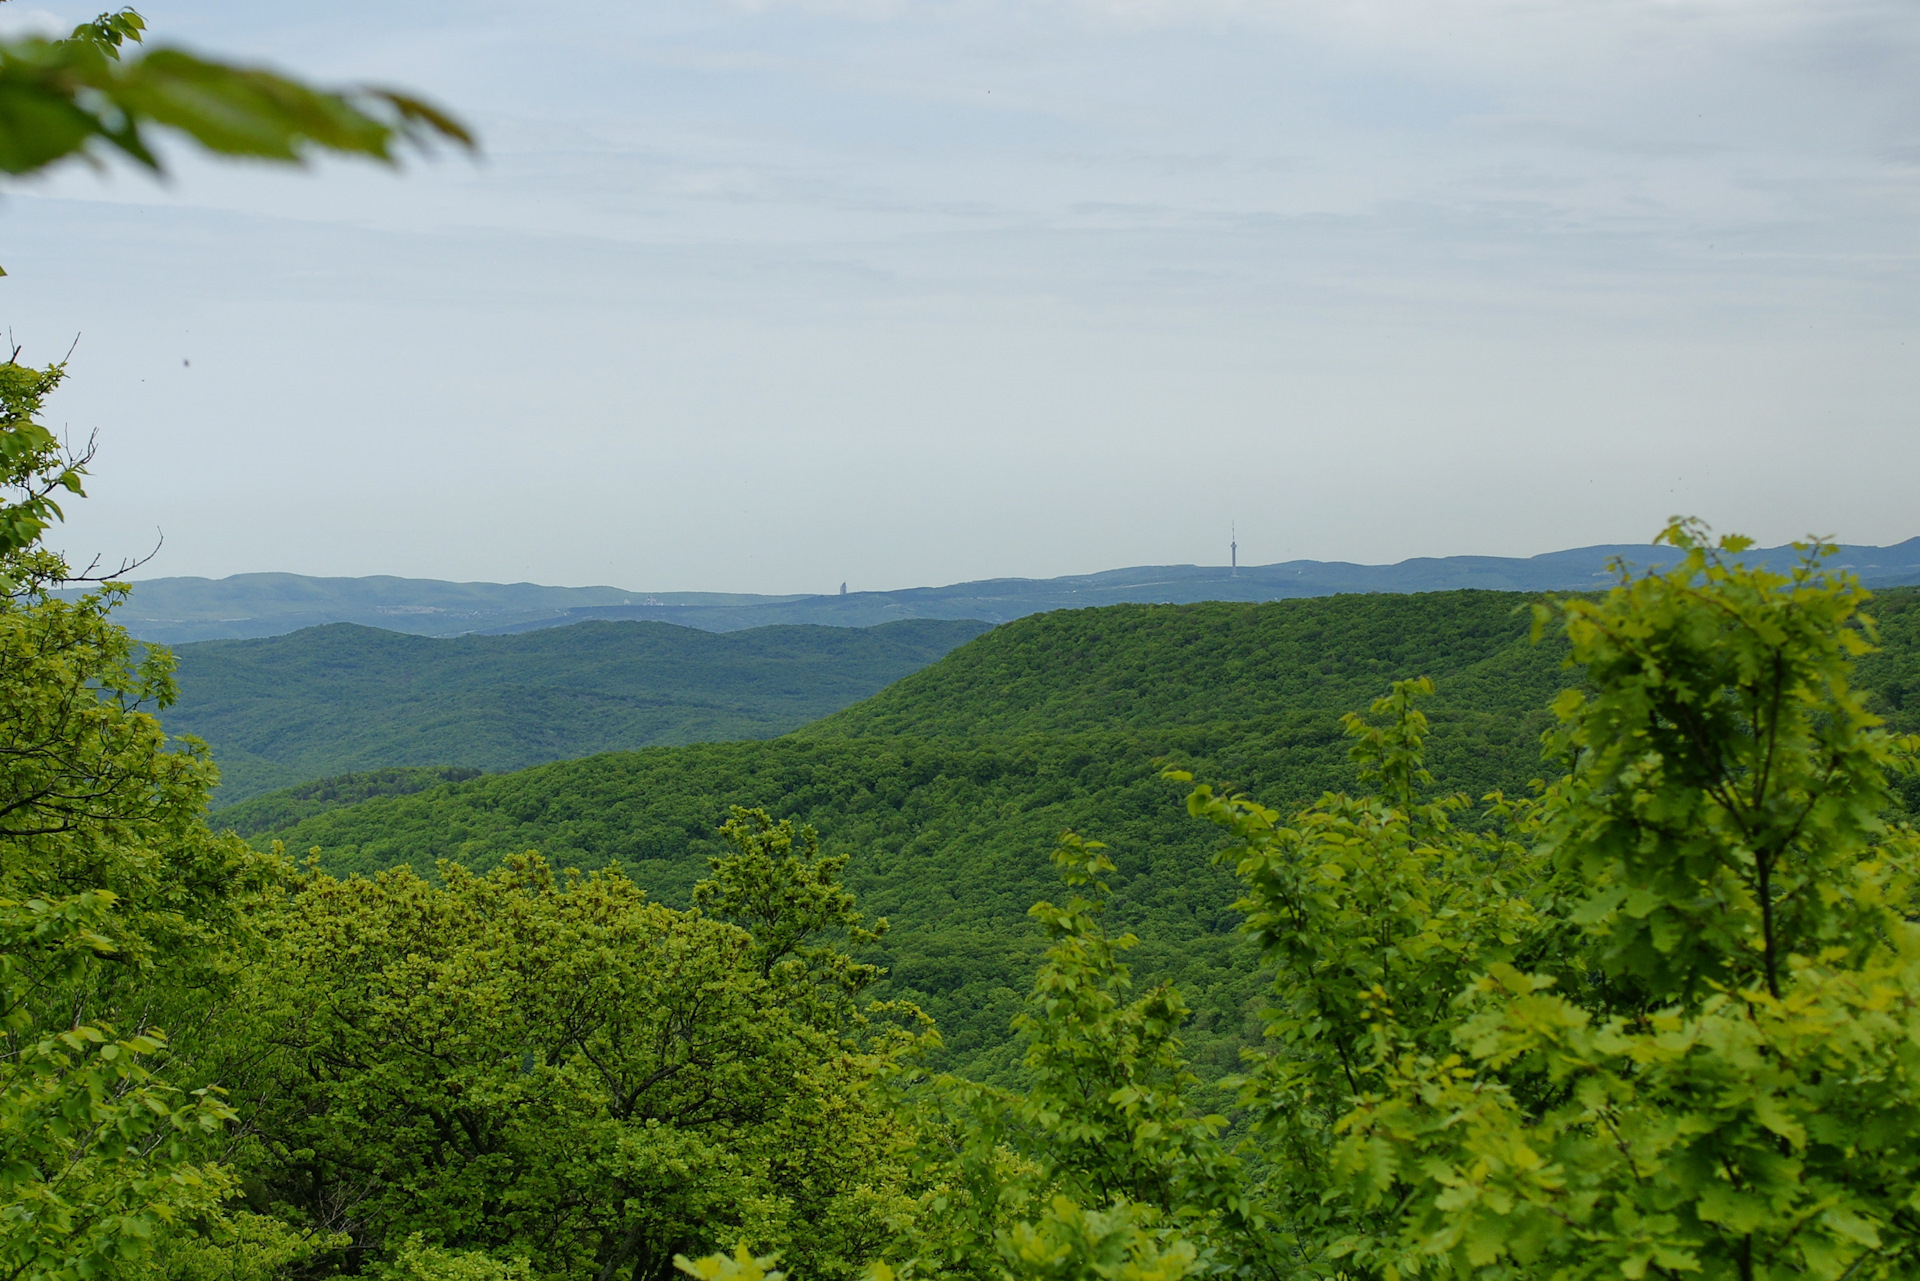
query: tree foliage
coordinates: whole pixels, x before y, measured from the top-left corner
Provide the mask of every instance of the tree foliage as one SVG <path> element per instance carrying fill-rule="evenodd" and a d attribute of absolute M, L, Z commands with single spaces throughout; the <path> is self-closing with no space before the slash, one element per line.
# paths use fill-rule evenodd
<path fill-rule="evenodd" d="M 945 1230 L 916 1240 L 916 1263 L 959 1275 L 1014 1277 L 1100 1277 L 1138 1281 L 1182 1277 L 1199 1268 L 1230 1271 L 1257 1265 L 1270 1253 L 1263 1216 L 1249 1195 L 1244 1165 L 1219 1139 L 1226 1119 L 1197 1112 L 1192 1095 L 1199 1081 L 1185 1061 L 1179 1030 L 1189 1012 L 1175 988 L 1164 982 L 1133 998 L 1130 968 L 1121 958 L 1138 939 L 1108 933 L 1102 921 L 1110 891 L 1104 877 L 1115 870 L 1100 844 L 1067 832 L 1053 855 L 1071 895 L 1063 906 L 1041 901 L 1030 911 L 1051 939 L 1025 1010 L 1014 1022 L 1025 1049 L 1026 1088 L 1011 1090 L 943 1077 L 919 1101 L 923 1177 L 932 1177 L 934 1207 Z"/>
<path fill-rule="evenodd" d="M 137 651 L 106 618 L 117 588 L 67 603 L 28 583 L 1 611 L 14 755 L 5 759 L 6 1197 L 0 1240 L 19 1276 L 267 1277 L 353 1273 L 411 1281 L 703 1277 L 1029 1278 L 1340 1277 L 1904 1277 L 1920 1250 L 1920 928 L 1913 923 L 1917 842 L 1895 788 L 1920 751 L 1883 725 L 1853 675 L 1877 635 L 1857 583 L 1822 569 L 1819 545 L 1787 576 L 1741 566 L 1742 544 L 1675 525 L 1676 567 L 1541 609 L 1584 682 L 1556 699 L 1544 747 L 1553 777 L 1521 798 L 1440 791 L 1427 762 L 1429 680 L 1408 677 L 1343 726 L 1364 794 L 1330 791 L 1286 814 L 1241 792 L 1192 787 L 1186 809 L 1224 832 L 1245 935 L 1270 984 L 1260 1041 L 1228 1083 L 1203 1081 L 1183 1044 L 1193 1011 L 1172 983 L 1133 988 L 1134 934 L 1109 930 L 1115 863 L 1102 844 L 1068 832 L 1052 856 L 1067 896 L 1030 909 L 1046 947 L 1015 1031 L 1019 1071 L 997 1084 L 928 1072 L 937 1039 L 914 1008 L 874 1001 L 886 921 L 867 922 L 843 880 L 851 864 L 806 824 L 735 808 L 683 909 L 652 901 L 623 871 L 559 872 L 530 852 L 475 873 L 455 863 L 340 878 L 207 832 L 205 751 L 169 742 L 140 705 L 169 696 L 167 656 Z"/>
<path fill-rule="evenodd" d="M 62 491 L 82 496 L 85 459 L 69 455 L 53 432 L 39 421 L 46 397 L 56 389 L 64 376 L 63 364 L 37 368 L 19 363 L 17 350 L 0 367 L 0 495 L 0 591 L 10 595 L 18 589 L 18 576 L 38 565 L 43 571 L 52 567 L 42 558 L 26 559 L 50 524 L 63 516 L 57 497 Z"/>
<path fill-rule="evenodd" d="M 705 913 L 658 906 L 619 872 L 559 875 L 530 854 L 481 877 L 447 864 L 435 884 L 404 870 L 344 881 L 311 871 L 293 881 L 270 929 L 276 984 L 255 990 L 233 1083 L 251 1135 L 258 1205 L 308 1229 L 346 1233 L 358 1250 L 387 1251 L 404 1241 L 522 1261 L 538 1276 L 664 1277 L 675 1255 L 725 1243 L 730 1233 L 779 1245 L 817 1275 L 839 1275 L 883 1247 L 908 1209 L 893 1153 L 896 1122 L 869 1087 L 913 1039 L 869 1022 L 856 997 L 871 974 L 833 948 L 823 933 L 859 926 L 834 877 L 838 865 L 759 812 L 742 811 L 727 834 L 736 847 L 698 897 L 752 922 L 756 934 Z"/>
<path fill-rule="evenodd" d="M 298 851 L 318 846 L 328 871 L 371 873 L 405 861 L 427 876 L 441 857 L 481 871 L 529 847 L 561 866 L 619 864 L 661 902 L 686 907 L 734 803 L 758 805 L 818 829 L 831 851 L 852 855 L 845 877 L 867 911 L 891 919 L 892 929 L 860 954 L 888 971 L 874 995 L 918 1003 L 942 1028 L 941 1066 L 981 1080 L 1010 1085 L 1023 1069 L 1008 1027 L 1047 939 L 1025 910 L 1058 884 L 1048 853 L 1062 829 L 1097 833 L 1116 866 L 1108 924 L 1141 940 L 1128 957 L 1139 974 L 1175 978 L 1194 1014 L 1185 1035 L 1198 1072 L 1209 1081 L 1233 1069 L 1260 1000 L 1252 950 L 1238 934 L 1233 873 L 1208 862 L 1218 838 L 1184 815 L 1181 789 L 1160 776 L 1168 758 L 1284 805 L 1344 785 L 1350 774 L 1338 714 L 1399 678 L 1432 671 L 1445 692 L 1426 704 L 1438 731 L 1429 766 L 1451 788 L 1522 788 L 1538 769 L 1538 736 L 1562 679 L 1559 648 L 1528 645 L 1527 596 L 1477 592 L 1414 597 L 1334 597 L 1256 605 L 1122 606 L 1041 616 L 1005 624 L 848 712 L 793 737 L 605 755 L 317 812 L 292 825 L 271 826 L 277 797 L 218 812 L 217 821 L 244 824 L 259 847 L 278 837 Z M 274 732 L 297 739 L 309 723 L 295 707 Z"/>
<path fill-rule="evenodd" d="M 1076 897 L 1034 909 L 1053 940 L 1021 1024 L 1032 1079 L 1024 1092 L 946 1082 L 922 1103 L 923 1144 L 950 1233 L 917 1241 L 934 1270 L 1005 1276 L 1240 1275 L 1406 1278 L 1907 1277 L 1919 1264 L 1920 945 L 1913 876 L 1920 840 L 1900 814 L 1891 780 L 1913 770 L 1920 744 L 1885 730 L 1851 679 L 1876 630 L 1857 582 L 1823 570 L 1820 544 L 1788 575 L 1742 567 L 1744 544 L 1677 523 L 1663 535 L 1683 556 L 1668 572 L 1623 580 L 1606 596 L 1543 607 L 1539 627 L 1559 619 L 1589 686 L 1560 696 L 1546 753 L 1564 772 L 1524 801 L 1491 794 L 1470 827 L 1468 797 L 1429 795 L 1421 680 L 1402 681 L 1347 727 L 1367 797 L 1330 793 L 1286 818 L 1248 797 L 1195 787 L 1188 808 L 1228 831 L 1247 924 L 1273 974 L 1267 1041 L 1238 1082 L 1245 1123 L 1231 1152 L 1192 1105 L 1178 1047 L 1181 1002 L 1165 987 L 1127 1001 L 1126 938 L 1108 938 L 1097 920 L 1108 862 L 1094 844 L 1069 836 L 1056 856 Z"/>
<path fill-rule="evenodd" d="M 155 130 L 180 134 L 218 155 L 298 162 L 320 152 L 357 154 L 392 164 L 401 145 L 422 146 L 439 139 L 472 148 L 472 135 L 453 116 L 415 96 L 382 87 L 324 91 L 274 72 L 222 62 L 164 46 L 126 56 L 145 39 L 146 23 L 138 12 L 125 7 L 78 26 L 64 39 L 22 38 L 0 43 L 0 172 L 21 176 L 74 157 L 96 162 L 114 153 L 156 173 L 164 167 L 151 138 Z"/>
<path fill-rule="evenodd" d="M 210 832 L 204 818 L 215 771 L 202 743 L 169 738 L 148 711 L 174 696 L 171 656 L 139 647 L 109 619 L 123 586 L 57 599 L 66 568 L 40 541 L 84 467 L 37 424 L 62 370 L 0 371 L 7 443 L 0 608 L 0 1271 L 10 1280 L 248 1281 L 357 1275 L 388 1281 L 577 1281 L 804 1278 L 1165 1281 L 1196 1276 L 1329 1279 L 1902 1278 L 1920 1274 L 1920 846 L 1900 792 L 1920 754 L 1855 682 L 1880 633 L 1857 581 L 1824 568 L 1818 543 L 1785 575 L 1742 565 L 1746 543 L 1675 523 L 1671 568 L 1535 611 L 1535 639 L 1555 627 L 1578 682 L 1552 702 L 1544 778 L 1519 797 L 1444 791 L 1428 761 L 1430 679 L 1409 675 L 1341 725 L 1363 793 L 1331 790 L 1286 812 L 1235 788 L 1191 787 L 1186 811 L 1223 832 L 1246 945 L 1264 968 L 1260 1035 L 1228 1082 L 1203 1080 L 1185 1045 L 1195 1010 L 1170 981 L 1134 988 L 1135 933 L 1110 929 L 1116 862 L 1101 843 L 1067 831 L 1051 860 L 1068 893 L 1027 913 L 1045 946 L 1014 1031 L 1015 1070 L 992 1082 L 931 1071 L 939 1037 L 911 1003 L 881 1001 L 888 921 L 869 921 L 844 881 L 853 863 L 802 820 L 734 807 L 680 908 L 652 900 L 622 868 L 559 872 L 537 853 L 343 876 Z M 997 774 L 1070 795 L 1101 767 L 1086 738 L 1051 779 L 1020 755 L 912 783 L 946 802 Z M 847 813 L 886 809 L 878 789 L 826 779 Z M 825 734 L 800 750 L 845 751 Z"/>
<path fill-rule="evenodd" d="M 1911 1276 L 1920 1239 L 1915 1203 L 1920 937 L 1913 922 L 1914 832 L 1891 820 L 1890 774 L 1912 769 L 1914 742 L 1885 733 L 1851 685 L 1851 669 L 1873 636 L 1857 583 L 1820 569 L 1821 545 L 1789 576 L 1742 568 L 1738 538 L 1710 545 L 1696 527 L 1678 523 L 1663 536 L 1685 556 L 1670 572 L 1623 581 L 1603 599 L 1560 602 L 1557 611 L 1591 688 L 1562 695 L 1549 750 L 1571 768 L 1532 802 L 1489 798 L 1500 836 L 1458 834 L 1445 817 L 1464 802 L 1413 803 L 1420 726 L 1405 685 L 1375 708 L 1396 721 L 1358 746 L 1389 794 L 1359 802 L 1331 796 L 1287 823 L 1249 799 L 1195 791 L 1192 808 L 1232 831 L 1250 921 L 1275 972 L 1274 1050 L 1257 1058 L 1242 1087 L 1266 1151 L 1290 1182 L 1278 1203 L 1302 1270 L 1363 1275 L 1822 1277 Z"/>
<path fill-rule="evenodd" d="M 42 543 L 65 494 L 80 495 L 91 450 L 73 451 L 40 421 L 45 400 L 63 381 L 65 365 L 25 366 L 16 349 L 0 367 L 0 1274 L 13 1281 L 122 1275 L 159 1266 L 177 1276 L 264 1276 L 307 1251 L 279 1225 L 230 1221 L 222 1207 L 236 1183 L 217 1140 L 233 1114 L 206 1073 L 209 1033 L 236 992 L 255 937 L 247 906 L 277 875 L 274 862 L 204 827 L 207 792 L 217 778 L 202 744 L 168 739 L 148 711 L 174 696 L 170 656 L 137 648 L 107 615 L 127 589 L 112 583 L 68 601 L 51 594 L 73 571 Z M 139 14 L 123 9 L 76 28 L 68 38 L 0 41 L 0 173 L 26 175 L 72 155 L 94 160 L 110 149 L 158 171 L 150 130 L 173 130 L 220 154 L 294 161 L 328 149 L 393 160 L 397 141 L 471 140 L 459 124 L 426 102 L 383 90 L 324 93 L 273 73 L 223 64 L 164 47 L 125 59 L 145 30 Z"/>
<path fill-rule="evenodd" d="M 213 836 L 203 823 L 206 792 L 216 776 L 202 747 L 169 741 L 145 707 L 164 704 L 173 688 L 166 654 L 144 653 L 107 616 L 125 589 L 109 585 L 73 601 L 54 599 L 47 589 L 66 569 L 36 541 L 58 510 L 47 497 L 55 487 L 78 491 L 75 469 L 32 416 L 60 373 L 0 365 L 0 389 L 15 420 L 4 424 L 13 498 L 0 517 L 13 543 L 0 557 L 0 599 L 0 1272 L 19 1278 L 93 1276 L 117 1261 L 142 1259 L 163 1234 L 191 1218 L 213 1215 L 232 1182 L 217 1164 L 216 1134 L 231 1112 L 194 1064 L 195 1038 L 170 1037 L 167 1030 L 209 1019 L 232 991 L 250 937 L 244 902 L 264 881 L 263 859 L 234 838 Z"/>

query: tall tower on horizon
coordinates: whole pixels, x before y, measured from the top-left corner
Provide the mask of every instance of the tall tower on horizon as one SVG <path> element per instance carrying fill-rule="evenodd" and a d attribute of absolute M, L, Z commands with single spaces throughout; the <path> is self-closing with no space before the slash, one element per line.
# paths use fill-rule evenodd
<path fill-rule="evenodd" d="M 1231 532 L 1230 536 L 1232 540 L 1230 544 L 1230 577 L 1237 577 L 1237 522 L 1230 526 Z"/>

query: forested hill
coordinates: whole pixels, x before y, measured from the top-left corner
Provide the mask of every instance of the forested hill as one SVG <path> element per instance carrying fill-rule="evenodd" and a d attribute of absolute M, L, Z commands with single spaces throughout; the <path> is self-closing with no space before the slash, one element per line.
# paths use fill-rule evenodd
<path fill-rule="evenodd" d="M 828 848 L 853 855 L 847 876 L 868 909 L 894 924 L 873 958 L 891 967 L 890 993 L 918 1000 L 939 1019 L 952 1067 L 999 1080 L 1012 1069 L 1008 1029 L 1040 942 L 1025 909 L 1059 890 L 1047 853 L 1068 827 L 1107 842 L 1118 864 L 1116 922 L 1142 937 L 1133 960 L 1142 976 L 1174 975 L 1199 1012 L 1191 1036 L 1211 1072 L 1231 1071 L 1249 1010 L 1258 1004 L 1245 943 L 1233 930 L 1236 881 L 1209 861 L 1216 835 L 1184 813 L 1181 787 L 1159 777 L 1169 763 L 1281 804 L 1352 784 L 1338 715 L 1364 707 L 1397 677 L 1432 675 L 1433 765 L 1442 787 L 1520 789 L 1540 770 L 1538 742 L 1552 694 L 1579 676 L 1561 669 L 1559 646 L 1527 644 L 1526 595 L 1465 592 L 1407 596 L 1348 596 L 1257 605 L 1127 606 L 1033 617 L 1000 627 L 863 703 L 784 739 L 615 753 L 342 806 L 275 831 L 296 851 L 318 846 L 327 865 L 344 873 L 451 858 L 481 869 L 528 847 L 576 867 L 621 863 L 658 898 L 679 904 L 702 873 L 729 805 L 755 805 L 817 825 Z M 1862 678 L 1915 694 L 1902 719 L 1920 711 L 1914 594 L 1898 593 L 1879 605 L 1889 652 L 1870 659 Z M 280 801 L 265 798 L 228 813 L 244 822 Z"/>
<path fill-rule="evenodd" d="M 1441 681 L 1445 705 L 1486 710 L 1542 707 L 1563 681 L 1560 644 L 1530 645 L 1530 597 L 1507 593 L 1463 591 L 1404 596 L 1380 594 L 1254 604 L 1218 603 L 1199 606 L 1129 605 L 1048 613 L 1010 624 L 872 697 L 801 731 L 811 737 L 938 736 L 1160 729 L 1179 726 L 1269 723 L 1307 713 L 1363 709 L 1392 678 L 1425 673 Z"/>
<path fill-rule="evenodd" d="M 160 715 L 170 733 L 197 735 L 211 744 L 224 779 L 215 800 L 225 806 L 259 793 L 341 773 L 404 766 L 456 766 L 495 771 L 644 745 L 773 737 L 860 699 L 933 661 L 986 628 L 972 621 L 915 620 L 865 629 L 789 625 L 718 634 L 657 622 L 586 623 L 514 636 L 430 638 L 341 623 L 259 640 L 201 642 L 176 647 L 180 700 Z"/>
<path fill-rule="evenodd" d="M 1025 909 L 1058 890 L 1048 852 L 1067 827 L 1108 842 L 1122 870 L 1116 913 L 1144 939 L 1135 959 L 1144 973 L 1179 973 L 1204 1012 L 1197 1035 L 1227 1071 L 1251 988 L 1230 904 L 1236 896 L 1231 874 L 1208 863 L 1215 837 L 1183 812 L 1180 787 L 1159 778 L 1168 763 L 1282 801 L 1348 784 L 1340 713 L 1365 706 L 1395 678 L 1426 674 L 1438 680 L 1436 770 L 1447 783 L 1474 789 L 1523 786 L 1536 771 L 1546 703 L 1564 680 L 1557 648 L 1529 646 L 1525 595 L 1465 592 L 1414 596 L 1348 596 L 1259 604 L 1115 607 L 1041 615 L 1001 626 L 847 712 L 781 739 L 608 754 L 333 808 L 253 836 L 320 850 L 331 869 L 368 872 L 405 861 L 424 871 L 444 857 L 482 869 L 531 847 L 563 865 L 623 864 L 657 898 L 680 904 L 718 847 L 714 832 L 732 805 L 756 805 L 815 824 L 829 848 L 853 854 L 849 878 L 870 910 L 894 922 L 876 957 L 892 968 L 891 991 L 921 1001 L 940 1021 L 954 1064 L 991 1077 L 1007 1070 L 1007 1028 L 1039 944 Z M 278 794 L 223 814 L 244 831 L 294 812 Z"/>

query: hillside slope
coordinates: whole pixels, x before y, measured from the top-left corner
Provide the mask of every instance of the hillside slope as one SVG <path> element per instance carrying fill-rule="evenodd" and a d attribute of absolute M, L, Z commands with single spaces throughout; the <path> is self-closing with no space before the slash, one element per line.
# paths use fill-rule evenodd
<path fill-rule="evenodd" d="M 1560 688 L 1562 647 L 1529 645 L 1531 597 L 1509 593 L 1462 591 L 1405 596 L 1378 594 L 1252 604 L 1124 605 L 1037 615 L 1003 627 L 867 700 L 801 731 L 811 737 L 1060 733 L 1258 722 L 1311 710 L 1339 712 L 1365 707 L 1391 679 L 1424 672 L 1442 681 L 1446 704 L 1489 709 L 1537 706 Z"/>
<path fill-rule="evenodd" d="M 1424 596 L 1350 596 L 1259 604 L 1115 607 L 1040 615 L 1001 626 L 857 706 L 781 740 L 653 749 L 571 761 L 343 806 L 255 836 L 319 850 L 332 870 L 368 872 L 405 861 L 425 870 L 442 857 L 485 868 L 511 852 L 535 847 L 563 865 L 622 864 L 659 899 L 681 904 L 717 848 L 712 835 L 731 805 L 757 805 L 816 824 L 830 848 L 854 854 L 848 877 L 870 910 L 895 922 L 875 957 L 893 969 L 888 991 L 920 1001 L 940 1020 L 953 1062 L 988 1077 L 1008 1072 L 1006 1027 L 1039 941 L 1024 910 L 1057 890 L 1047 855 L 1058 832 L 1071 827 L 1110 843 L 1122 872 L 1117 918 L 1145 940 L 1135 959 L 1143 972 L 1177 974 L 1203 1009 L 1202 1049 L 1229 1065 L 1252 990 L 1232 911 L 1233 877 L 1208 861 L 1216 838 L 1184 815 L 1180 787 L 1159 777 L 1169 763 L 1278 800 L 1302 799 L 1349 781 L 1339 714 L 1368 703 L 1394 678 L 1428 673 L 1437 679 L 1435 769 L 1446 782 L 1476 791 L 1523 786 L 1535 771 L 1546 702 L 1564 681 L 1557 648 L 1528 645 L 1524 595 L 1466 592 Z"/>
<path fill-rule="evenodd" d="M 757 805 L 816 824 L 828 848 L 853 854 L 848 877 L 867 909 L 894 923 L 872 958 L 892 968 L 885 993 L 918 1001 L 939 1019 L 950 1065 L 983 1079 L 1006 1079 L 1015 1070 L 1007 1030 L 1041 943 L 1024 910 L 1059 891 L 1047 853 L 1067 827 L 1107 842 L 1119 866 L 1114 923 L 1141 936 L 1133 961 L 1140 977 L 1174 977 L 1198 1011 L 1190 1039 L 1210 1071 L 1230 1071 L 1259 996 L 1233 911 L 1236 881 L 1209 861 L 1218 837 L 1183 812 L 1184 788 L 1159 777 L 1168 764 L 1282 805 L 1352 784 L 1338 714 L 1365 705 L 1397 677 L 1434 676 L 1432 764 L 1442 788 L 1520 790 L 1539 770 L 1539 738 L 1553 693 L 1579 676 L 1562 668 L 1558 644 L 1529 645 L 1523 595 L 1467 592 L 1424 596 L 1352 596 L 1259 605 L 1129 606 L 1040 616 L 1001 626 L 876 696 L 785 739 L 616 753 L 343 806 L 257 837 L 320 850 L 332 870 L 369 872 L 404 861 L 424 870 L 442 857 L 485 868 L 509 853 L 534 847 L 562 865 L 623 865 L 658 898 L 684 904 L 730 805 Z M 1920 612 L 1910 591 L 1880 603 L 1886 651 L 1866 663 L 1862 679 L 1912 691 L 1905 708 L 1878 702 L 1904 724 L 1920 711 Z"/>
<path fill-rule="evenodd" d="M 774 737 L 871 694 L 983 631 L 986 625 L 968 621 L 917 620 L 867 629 L 794 626 L 716 634 L 660 622 L 588 623 L 515 636 L 428 638 L 341 623 L 259 640 L 203 642 L 176 647 L 180 699 L 161 715 L 168 732 L 200 736 L 212 745 L 224 777 L 216 799 L 224 806 L 271 789 L 347 772 L 399 766 L 462 766 L 494 771 L 654 744 Z"/>

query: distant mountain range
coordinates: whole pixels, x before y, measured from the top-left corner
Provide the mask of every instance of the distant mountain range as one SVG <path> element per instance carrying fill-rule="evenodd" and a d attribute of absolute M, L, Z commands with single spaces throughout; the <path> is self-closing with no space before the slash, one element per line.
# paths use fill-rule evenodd
<path fill-rule="evenodd" d="M 1673 549 L 1643 545 L 1601 545 L 1520 558 L 1469 556 L 1417 558 L 1382 566 L 1301 560 L 1254 567 L 1148 566 L 1048 579 L 1001 579 L 881 592 L 781 596 L 687 592 L 639 592 L 607 587 L 564 588 L 525 584 L 460 583 L 391 577 L 319 578 L 277 573 L 244 574 L 217 580 L 185 577 L 140 581 L 118 619 L 141 639 L 164 643 L 272 636 L 326 623 L 349 622 L 420 635 L 498 634 L 538 630 L 591 620 L 660 620 L 720 633 L 785 623 L 861 627 L 912 618 L 973 619 L 996 623 L 1055 609 L 1126 603 L 1188 603 L 1206 600 L 1255 601 L 1361 592 L 1418 592 L 1471 588 L 1514 591 L 1573 591 L 1602 586 L 1615 556 L 1644 567 L 1672 561 Z M 1920 536 L 1889 547 L 1847 546 L 1836 559 L 1873 587 L 1920 584 Z M 1798 557 L 1791 546 L 1750 552 L 1747 558 L 1783 567 Z"/>

